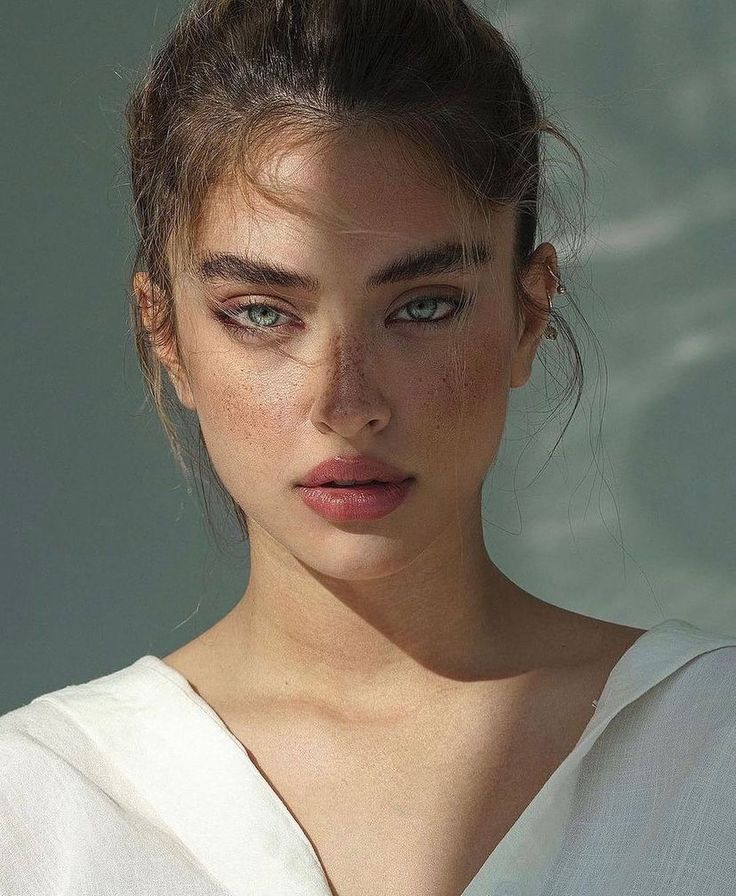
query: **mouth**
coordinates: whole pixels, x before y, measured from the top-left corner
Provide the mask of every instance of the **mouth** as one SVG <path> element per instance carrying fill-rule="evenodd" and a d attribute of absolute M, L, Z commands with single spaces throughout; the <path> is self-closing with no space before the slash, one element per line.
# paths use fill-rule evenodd
<path fill-rule="evenodd" d="M 388 481 L 380 480 L 358 481 L 344 482 L 330 481 L 311 486 L 311 488 L 350 489 L 368 489 L 389 486 L 394 486 L 407 481 L 414 477 L 408 477 L 404 480 Z M 310 486 L 300 486 L 304 488 Z"/>
<path fill-rule="evenodd" d="M 351 520 L 376 520 L 390 514 L 407 498 L 413 487 L 414 476 L 398 481 L 383 481 L 375 480 L 354 484 L 332 481 L 312 486 L 300 486 L 299 491 L 303 500 L 312 510 L 329 520 L 336 522 L 345 522 Z"/>
<path fill-rule="evenodd" d="M 361 488 L 388 484 L 387 482 L 379 480 L 371 480 L 367 481 L 340 482 L 332 481 L 323 483 L 316 487 L 339 488 Z"/>

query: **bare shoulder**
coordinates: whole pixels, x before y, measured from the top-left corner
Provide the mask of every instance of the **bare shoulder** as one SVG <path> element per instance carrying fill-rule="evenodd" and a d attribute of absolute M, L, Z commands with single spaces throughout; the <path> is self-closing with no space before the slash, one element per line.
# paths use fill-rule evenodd
<path fill-rule="evenodd" d="M 223 670 L 220 653 L 200 635 L 166 655 L 161 657 L 162 661 L 185 678 L 192 689 L 203 699 L 211 705 L 216 698 L 216 688 L 214 684 L 220 677 L 226 674 Z"/>
<path fill-rule="evenodd" d="M 645 633 L 646 629 L 639 628 L 607 621 L 548 604 L 540 614 L 536 623 L 538 640 L 546 646 L 548 665 L 581 668 L 612 668 L 626 651 Z"/>
<path fill-rule="evenodd" d="M 535 699 L 539 738 L 553 742 L 550 753 L 559 760 L 571 750 L 583 732 L 614 668 L 623 656 L 646 630 L 590 617 L 557 607 L 542 612 L 536 621 L 534 635 L 529 638 L 538 645 L 536 672 L 533 678 L 534 687 L 526 696 L 527 700 Z M 554 765 L 545 768 L 548 774 Z"/>

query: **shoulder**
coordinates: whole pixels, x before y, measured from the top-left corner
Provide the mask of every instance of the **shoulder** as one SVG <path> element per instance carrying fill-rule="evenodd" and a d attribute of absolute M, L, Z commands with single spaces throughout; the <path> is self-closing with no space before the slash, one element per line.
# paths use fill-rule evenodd
<path fill-rule="evenodd" d="M 74 788 L 78 774 L 72 765 L 54 747 L 56 738 L 47 736 L 47 717 L 55 710 L 40 699 L 0 716 L 0 825 L 7 824 L 9 819 L 23 816 L 43 818 L 45 812 L 60 798 Z M 63 806 L 59 806 L 54 815 L 58 816 Z"/>
<path fill-rule="evenodd" d="M 84 817 L 87 786 L 73 766 L 54 751 L 51 746 L 33 735 L 37 704 L 32 703 L 0 717 L 0 836 L 4 861 L 0 863 L 0 892 L 45 894 L 59 891 L 69 857 L 69 838 L 79 831 L 79 820 Z"/>
<path fill-rule="evenodd" d="M 40 700 L 0 717 L 0 894 L 19 896 L 58 896 L 62 893 L 134 893 L 138 896 L 159 896 L 163 893 L 223 893 L 190 856 L 185 846 L 159 825 L 154 810 L 136 795 L 134 782 L 119 779 L 93 744 L 77 742 L 72 728 L 49 732 L 40 710 L 53 709 Z"/>
<path fill-rule="evenodd" d="M 695 719 L 712 727 L 736 729 L 736 643 L 718 645 L 687 660 L 661 683 L 662 703 L 683 711 L 682 719 Z"/>
<path fill-rule="evenodd" d="M 591 617 L 569 610 L 548 605 L 542 617 L 542 624 L 536 626 L 537 640 L 545 646 L 547 651 L 543 664 L 553 668 L 568 668 L 601 688 L 613 668 L 627 651 L 645 634 L 647 630 Z"/>
<path fill-rule="evenodd" d="M 603 739 L 610 748 L 617 748 L 630 765 L 639 762 L 642 768 L 668 768 L 668 774 L 687 780 L 692 787 L 698 782 L 709 791 L 720 783 L 721 796 L 727 800 L 729 812 L 733 810 L 736 797 L 736 767 L 732 761 L 736 751 L 736 643 L 718 644 L 716 639 L 707 650 L 694 646 L 695 656 L 686 652 L 680 661 L 675 660 L 658 679 L 620 712 Z"/>
<path fill-rule="evenodd" d="M 145 701 L 144 677 L 139 664 L 135 663 L 120 670 L 77 684 L 70 684 L 37 696 L 27 703 L 0 716 L 0 793 L 5 811 L 9 811 L 11 804 L 17 807 L 31 806 L 34 800 L 52 799 L 55 794 L 92 789 L 92 783 L 104 780 L 106 761 L 97 744 L 96 732 L 113 724 L 125 725 L 140 694 Z"/>

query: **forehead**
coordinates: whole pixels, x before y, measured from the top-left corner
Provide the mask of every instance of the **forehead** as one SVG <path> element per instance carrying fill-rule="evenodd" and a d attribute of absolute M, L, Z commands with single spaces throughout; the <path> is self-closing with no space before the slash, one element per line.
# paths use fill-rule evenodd
<path fill-rule="evenodd" d="M 275 199 L 251 188 L 235 174 L 212 186 L 201 215 L 195 244 L 208 249 L 255 245 L 301 246 L 335 254 L 372 251 L 378 254 L 444 240 L 481 237 L 494 247 L 513 218 L 504 212 L 482 215 L 415 153 L 392 138 L 374 135 L 365 138 L 343 137 L 322 145 L 314 143 L 262 152 L 263 160 L 255 173 L 258 185 L 278 189 L 281 199 Z"/>

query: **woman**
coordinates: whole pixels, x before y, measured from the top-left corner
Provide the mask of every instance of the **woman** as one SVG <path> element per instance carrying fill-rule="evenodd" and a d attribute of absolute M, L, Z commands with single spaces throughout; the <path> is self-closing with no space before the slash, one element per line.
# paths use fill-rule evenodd
<path fill-rule="evenodd" d="M 229 498 L 249 544 L 251 573 L 243 598 L 215 626 L 164 658 L 148 655 L 104 677 L 41 696 L 1 718 L 3 894 L 244 894 L 503 896 L 725 893 L 736 880 L 733 768 L 736 638 L 711 634 L 673 618 L 646 631 L 569 612 L 525 591 L 502 573 L 485 550 L 480 491 L 502 441 L 510 390 L 526 384 L 543 337 L 572 336 L 551 300 L 566 291 L 553 243 L 535 243 L 543 174 L 540 135 L 554 136 L 580 155 L 545 116 L 514 51 L 488 22 L 460 0 L 200 0 L 184 15 L 131 98 L 127 111 L 134 200 L 140 236 L 133 281 L 133 321 L 142 370 L 175 453 L 208 462 L 212 479 Z M 194 420 L 203 452 L 186 448 L 179 434 Z"/>

